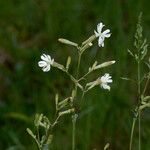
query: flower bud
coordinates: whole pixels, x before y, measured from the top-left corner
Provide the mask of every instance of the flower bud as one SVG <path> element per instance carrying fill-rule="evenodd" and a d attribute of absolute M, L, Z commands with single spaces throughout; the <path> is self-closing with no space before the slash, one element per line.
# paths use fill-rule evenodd
<path fill-rule="evenodd" d="M 74 90 L 72 90 L 72 98 L 73 100 L 76 95 L 76 91 Z"/>
<path fill-rule="evenodd" d="M 73 113 L 75 110 L 74 108 L 70 109 L 69 109 L 65 111 L 61 112 L 59 112 L 59 116 L 61 116 L 67 114 Z"/>
<path fill-rule="evenodd" d="M 66 67 L 67 72 L 71 63 L 71 57 L 69 56 L 67 60 Z"/>
<path fill-rule="evenodd" d="M 43 118 L 43 114 L 36 114 L 35 116 L 34 123 L 37 128 L 40 124 Z"/>
<path fill-rule="evenodd" d="M 53 137 L 54 136 L 50 134 L 48 137 L 48 140 L 47 138 L 46 144 L 51 144 Z"/>
<path fill-rule="evenodd" d="M 37 135 L 34 135 L 32 131 L 28 128 L 26 130 L 30 136 L 32 136 L 35 140 L 36 136 Z"/>
<path fill-rule="evenodd" d="M 57 93 L 55 96 L 55 100 L 56 110 L 58 110 L 58 101 L 59 97 Z"/>
<path fill-rule="evenodd" d="M 59 109 L 60 109 L 66 106 L 69 102 L 70 100 L 71 102 L 72 97 L 69 97 L 60 102 L 58 104 Z"/>
<path fill-rule="evenodd" d="M 108 143 L 107 143 L 104 148 L 104 150 L 107 150 L 109 148 L 110 144 Z"/>
<path fill-rule="evenodd" d="M 71 45 L 77 47 L 78 45 L 78 44 L 68 40 L 67 39 L 59 38 L 58 41 L 64 44 Z"/>
<path fill-rule="evenodd" d="M 109 62 L 105 62 L 101 64 L 94 67 L 93 69 L 95 70 L 106 67 L 115 63 L 115 61 L 107 61 Z"/>

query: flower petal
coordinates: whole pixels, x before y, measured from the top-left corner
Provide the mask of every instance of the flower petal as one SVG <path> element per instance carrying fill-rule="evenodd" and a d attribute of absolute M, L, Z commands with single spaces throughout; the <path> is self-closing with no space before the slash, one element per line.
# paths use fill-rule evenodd
<path fill-rule="evenodd" d="M 101 47 L 103 42 L 104 42 L 104 39 L 101 37 L 99 37 L 98 42 L 99 47 Z"/>
<path fill-rule="evenodd" d="M 50 65 L 46 65 L 48 66 L 42 68 L 42 69 L 44 72 L 48 72 L 50 69 L 51 68 Z"/>
<path fill-rule="evenodd" d="M 100 36 L 100 34 L 94 30 L 95 36 L 98 37 Z"/>
<path fill-rule="evenodd" d="M 108 79 L 107 82 L 108 83 L 112 83 L 114 81 L 112 79 Z"/>
<path fill-rule="evenodd" d="M 48 64 L 44 61 L 39 61 L 38 64 L 39 67 L 43 67 L 47 65 Z"/>
<path fill-rule="evenodd" d="M 104 31 L 103 34 L 107 34 L 110 33 L 110 30 L 108 29 Z"/>
<path fill-rule="evenodd" d="M 43 54 L 42 56 L 41 54 L 41 59 L 45 61 L 49 61 L 47 55 Z"/>
<path fill-rule="evenodd" d="M 100 45 L 103 47 L 104 47 L 104 42 Z"/>
<path fill-rule="evenodd" d="M 104 76 L 108 78 L 110 76 L 109 73 L 105 73 L 105 75 Z"/>
<path fill-rule="evenodd" d="M 47 55 L 48 60 L 51 62 L 51 56 L 49 55 Z"/>
<path fill-rule="evenodd" d="M 112 35 L 110 34 L 105 34 L 105 37 L 108 38 Z"/>
<path fill-rule="evenodd" d="M 99 23 L 97 26 L 97 32 L 100 33 L 102 32 L 102 28 L 104 27 L 103 23 Z"/>
<path fill-rule="evenodd" d="M 104 89 L 110 90 L 110 86 L 106 84 L 101 84 L 101 87 Z"/>

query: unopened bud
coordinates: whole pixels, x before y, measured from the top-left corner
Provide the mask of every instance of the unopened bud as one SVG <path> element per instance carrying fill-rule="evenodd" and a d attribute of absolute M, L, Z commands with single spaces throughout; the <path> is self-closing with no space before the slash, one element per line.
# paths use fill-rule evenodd
<path fill-rule="evenodd" d="M 79 45 L 77 43 L 67 40 L 68 39 L 59 38 L 58 41 L 64 44 L 71 45 L 77 47 Z"/>
<path fill-rule="evenodd" d="M 104 150 L 107 150 L 109 148 L 110 144 L 108 143 L 107 143 L 104 148 Z"/>
<path fill-rule="evenodd" d="M 146 96 L 142 98 L 142 101 L 149 101 L 150 100 L 150 96 Z"/>
<path fill-rule="evenodd" d="M 26 130 L 30 136 L 32 136 L 35 140 L 36 137 L 33 133 L 28 127 Z"/>
<path fill-rule="evenodd" d="M 37 128 L 39 126 L 41 121 L 42 121 L 43 117 L 43 114 L 36 114 L 35 116 L 34 123 Z"/>
<path fill-rule="evenodd" d="M 72 98 L 73 100 L 76 95 L 76 91 L 74 90 L 72 90 Z"/>
<path fill-rule="evenodd" d="M 94 70 L 106 67 L 111 65 L 115 63 L 115 61 L 107 61 L 109 62 L 105 62 L 101 64 L 94 67 Z"/>
<path fill-rule="evenodd" d="M 69 56 L 67 60 L 66 66 L 66 70 L 68 70 L 71 63 L 71 57 Z"/>
<path fill-rule="evenodd" d="M 59 112 L 59 116 L 61 116 L 67 114 L 73 113 L 75 110 L 74 108 L 70 109 L 69 109 L 65 111 L 61 112 Z"/>
<path fill-rule="evenodd" d="M 62 101 L 58 103 L 59 109 L 60 109 L 66 106 L 69 102 L 70 100 L 71 102 L 72 97 L 69 97 L 67 98 Z"/>
<path fill-rule="evenodd" d="M 58 101 L 59 97 L 57 93 L 55 96 L 55 100 L 56 110 L 58 109 Z"/>
<path fill-rule="evenodd" d="M 47 138 L 46 144 L 51 144 L 53 137 L 54 136 L 50 134 L 48 137 L 48 140 Z"/>

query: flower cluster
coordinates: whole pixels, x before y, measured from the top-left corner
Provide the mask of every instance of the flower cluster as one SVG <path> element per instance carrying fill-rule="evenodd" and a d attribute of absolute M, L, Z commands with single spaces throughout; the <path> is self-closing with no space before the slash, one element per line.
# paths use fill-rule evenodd
<path fill-rule="evenodd" d="M 104 31 L 102 31 L 102 30 L 105 25 L 103 23 L 99 23 L 97 26 L 97 31 L 94 30 L 94 32 L 97 39 L 98 37 L 98 46 L 100 47 L 104 47 L 104 42 L 105 38 L 109 38 L 111 35 L 110 31 L 111 30 L 107 29 Z M 41 67 L 44 72 L 46 72 L 50 71 L 51 67 L 54 63 L 54 59 L 53 58 L 52 60 L 50 55 L 42 54 L 41 57 L 41 61 L 38 62 L 38 66 Z M 108 83 L 112 83 L 112 81 L 111 77 L 107 72 L 106 74 L 98 79 L 99 80 L 94 81 L 87 85 L 91 85 L 91 83 L 93 83 L 96 85 L 97 85 L 97 82 L 96 81 L 98 81 L 98 84 L 100 84 L 101 88 L 105 89 L 110 90 L 110 85 L 109 87 Z M 59 39 L 60 42 L 66 44 L 70 45 L 77 46 L 77 44 L 68 40 L 64 39 Z M 98 69 L 114 63 L 116 62 L 114 61 L 109 61 L 111 62 L 104 63 L 97 66 L 92 70 L 96 70 L 95 68 L 97 67 Z M 88 44 L 92 46 L 92 42 L 88 42 L 90 43 Z M 93 85 L 91 86 L 94 87 Z"/>
<path fill-rule="evenodd" d="M 82 54 L 89 48 L 93 46 L 93 42 L 97 37 L 98 39 L 98 46 L 100 47 L 104 47 L 104 42 L 105 38 L 110 38 L 111 34 L 109 29 L 102 31 L 105 24 L 101 23 L 100 22 L 97 26 L 97 31 L 94 31 L 94 34 L 80 44 L 71 41 L 67 39 L 61 38 L 58 39 L 58 41 L 64 44 L 71 46 L 76 47 L 78 56 L 78 60 L 77 64 L 75 68 L 76 74 L 75 76 L 70 73 L 71 58 L 69 55 L 65 65 L 63 65 L 53 60 L 50 55 L 44 54 L 41 55 L 41 59 L 38 63 L 38 66 L 42 68 L 43 72 L 47 72 L 50 71 L 51 67 L 57 68 L 58 69 L 65 73 L 70 79 L 70 80 L 74 85 L 69 96 L 64 99 L 59 98 L 59 94 L 56 94 L 55 99 L 55 112 L 56 116 L 53 121 L 49 121 L 47 117 L 42 114 L 37 114 L 34 121 L 34 124 L 37 130 L 36 132 L 31 132 L 33 131 L 28 128 L 27 127 L 27 131 L 35 141 L 36 142 L 39 149 L 41 150 L 46 148 L 46 150 L 51 143 L 53 138 L 52 130 L 59 121 L 63 115 L 71 115 L 73 127 L 74 129 L 77 120 L 78 114 L 77 108 L 80 103 L 76 104 L 78 103 L 75 102 L 78 96 L 81 102 L 84 97 L 85 93 L 86 93 L 96 86 L 98 86 L 98 85 L 103 89 L 111 91 L 110 90 L 110 86 L 109 84 L 113 82 L 112 77 L 107 73 L 106 73 L 102 76 L 99 77 L 92 81 L 87 83 L 88 75 L 95 71 L 109 66 L 115 63 L 115 61 L 114 60 L 108 61 L 102 63 L 98 63 L 96 60 L 93 65 L 89 67 L 89 68 L 86 73 L 81 76 L 80 76 L 79 72 L 81 59 Z M 73 132 L 73 136 L 72 140 L 74 144 L 72 145 L 73 149 L 75 149 L 75 145 L 74 138 L 75 140 L 75 135 Z M 79 96 L 78 91 L 78 87 L 82 93 L 82 97 Z M 105 148 L 109 146 L 107 145 L 106 144 Z M 40 134 L 40 132 L 42 128 L 42 132 Z M 83 80 L 86 82 L 81 82 Z"/>

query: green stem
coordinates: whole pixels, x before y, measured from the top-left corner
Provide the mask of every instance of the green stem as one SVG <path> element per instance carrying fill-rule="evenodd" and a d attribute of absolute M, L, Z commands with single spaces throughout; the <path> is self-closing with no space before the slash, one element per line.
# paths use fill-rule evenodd
<path fill-rule="evenodd" d="M 140 54 L 139 56 L 140 52 L 138 52 L 138 102 L 140 107 L 141 101 L 140 97 L 141 95 L 141 85 L 140 82 L 141 84 L 140 80 L 141 82 L 140 71 Z M 138 125 L 139 139 L 139 150 L 141 150 L 141 113 L 142 112 L 138 111 Z"/>
<path fill-rule="evenodd" d="M 139 113 L 138 118 L 139 133 L 139 150 L 141 150 L 141 114 L 140 109 L 138 115 Z"/>
<path fill-rule="evenodd" d="M 89 71 L 89 72 L 82 76 L 78 81 L 80 81 L 84 79 L 85 77 L 91 73 L 91 71 Z"/>
<path fill-rule="evenodd" d="M 37 138 L 39 142 L 40 140 L 39 131 L 39 127 L 37 127 Z"/>
<path fill-rule="evenodd" d="M 144 90 L 143 89 L 142 95 L 144 95 L 144 93 L 145 93 L 149 83 L 149 80 L 150 78 L 148 78 L 145 85 Z"/>
<path fill-rule="evenodd" d="M 77 114 L 74 114 L 72 117 L 72 150 L 75 150 L 75 140 L 76 130 L 76 126 Z"/>
<path fill-rule="evenodd" d="M 130 139 L 130 145 L 129 150 L 132 150 L 133 137 L 134 129 L 135 129 L 135 125 L 137 118 L 133 118 L 132 126 Z"/>
<path fill-rule="evenodd" d="M 76 126 L 77 114 L 74 114 L 72 117 L 72 150 L 75 150 L 75 144 L 76 130 Z M 81 54 L 79 50 L 78 64 L 77 65 L 76 79 L 77 80 L 78 80 L 79 72 L 80 65 L 82 53 Z M 75 85 L 75 91 L 77 97 L 77 82 Z"/>
<path fill-rule="evenodd" d="M 40 140 L 39 142 L 35 137 L 35 140 L 37 144 L 39 150 L 42 150 L 40 143 L 39 144 Z"/>

